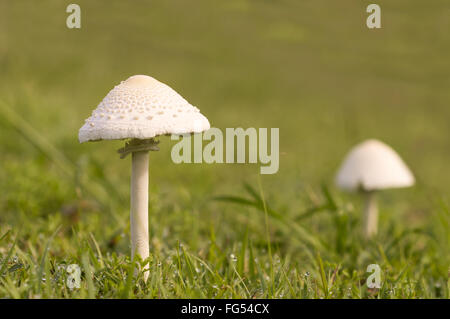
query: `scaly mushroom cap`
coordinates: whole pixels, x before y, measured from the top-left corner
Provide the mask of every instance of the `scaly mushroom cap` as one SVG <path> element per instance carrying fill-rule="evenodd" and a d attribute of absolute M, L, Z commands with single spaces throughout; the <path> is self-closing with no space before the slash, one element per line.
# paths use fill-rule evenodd
<path fill-rule="evenodd" d="M 414 177 L 409 169 L 396 152 L 392 148 L 378 140 L 367 140 L 353 148 L 347 156 L 338 172 L 336 179 L 336 183 L 340 188 L 352 191 L 362 188 L 363 190 L 370 191 L 391 188 L 395 188 L 408 187 L 413 185 L 415 181 Z"/>
<path fill-rule="evenodd" d="M 173 89 L 151 77 L 143 75 L 135 75 L 122 82 L 111 90 L 89 117 L 79 131 L 79 142 L 133 138 L 140 139 L 149 139 L 159 135 L 172 134 L 197 133 L 210 129 L 210 124 L 206 117 L 201 114 L 198 108 L 191 105 Z"/>

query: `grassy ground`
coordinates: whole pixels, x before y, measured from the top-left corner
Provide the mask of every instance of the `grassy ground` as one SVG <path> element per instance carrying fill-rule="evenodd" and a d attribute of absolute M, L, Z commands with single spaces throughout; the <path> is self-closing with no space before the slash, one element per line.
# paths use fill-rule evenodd
<path fill-rule="evenodd" d="M 76 1 L 82 7 L 82 29 L 70 30 L 65 27 L 65 7 L 73 1 L 0 1 L 0 297 L 27 298 L 116 298 L 120 297 L 139 298 L 231 298 L 450 298 L 450 231 L 449 185 L 450 133 L 450 68 L 449 1 L 378 1 L 382 8 L 382 30 L 368 30 L 365 26 L 367 1 L 296 1 L 292 0 L 169 1 Z M 129 259 L 129 187 L 130 159 L 120 160 L 116 153 L 121 141 L 78 145 L 77 134 L 84 120 L 112 87 L 132 74 L 147 74 L 169 84 L 200 109 L 215 127 L 280 127 L 280 172 L 271 176 L 260 176 L 258 165 L 204 164 L 173 164 L 170 159 L 171 140 L 162 137 L 161 151 L 150 154 L 150 224 L 151 250 L 149 283 L 133 279 L 133 265 Z M 380 193 L 380 235 L 367 242 L 361 234 L 361 203 L 358 196 L 340 192 L 333 184 L 333 176 L 348 148 L 365 138 L 378 138 L 395 147 L 414 172 L 418 182 L 414 188 Z M 367 265 L 378 264 L 382 271 L 382 289 L 367 289 Z M 78 264 L 82 270 L 80 290 L 66 287 L 68 264 Z"/>

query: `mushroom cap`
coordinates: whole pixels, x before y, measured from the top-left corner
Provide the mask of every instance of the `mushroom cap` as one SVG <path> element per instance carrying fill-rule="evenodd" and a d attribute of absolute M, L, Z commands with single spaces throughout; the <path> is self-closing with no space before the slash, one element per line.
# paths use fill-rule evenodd
<path fill-rule="evenodd" d="M 414 176 L 400 157 L 392 148 L 380 141 L 372 139 L 357 145 L 349 152 L 340 168 L 336 177 L 336 183 L 340 188 L 352 191 L 357 190 L 361 188 L 366 191 L 371 191 L 389 188 L 399 188 L 412 186 L 415 182 Z"/>
<path fill-rule="evenodd" d="M 143 75 L 134 75 L 113 88 L 101 102 L 86 121 L 79 131 L 79 142 L 135 138 L 140 139 L 149 139 L 159 135 L 172 134 L 198 133 L 209 129 L 210 125 L 208 119 L 200 113 L 199 109 L 191 105 L 181 96 L 170 87 L 149 76 Z"/>

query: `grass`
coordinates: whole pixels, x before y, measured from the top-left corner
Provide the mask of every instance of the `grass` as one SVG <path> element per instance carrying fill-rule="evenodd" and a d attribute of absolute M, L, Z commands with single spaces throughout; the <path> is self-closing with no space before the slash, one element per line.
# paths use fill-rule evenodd
<path fill-rule="evenodd" d="M 0 2 L 0 297 L 11 298 L 450 298 L 450 247 L 449 158 L 449 81 L 448 1 L 433 0 L 427 7 L 420 1 L 378 1 L 382 8 L 383 29 L 375 31 L 364 28 L 365 3 L 356 1 L 227 1 L 222 3 L 173 1 L 151 1 L 138 3 L 77 1 L 82 9 L 82 30 L 65 29 L 65 8 L 70 2 L 46 0 L 30 9 L 28 1 Z M 76 137 L 79 127 L 108 90 L 131 74 L 150 74 L 172 86 L 202 111 L 215 127 L 280 127 L 280 172 L 270 176 L 259 176 L 259 165 L 195 164 L 173 164 L 170 160 L 171 139 L 161 138 L 161 151 L 150 153 L 150 272 L 147 284 L 132 275 L 135 267 L 129 256 L 129 159 L 120 160 L 115 150 L 123 146 L 121 141 L 79 144 Z M 380 233 L 372 240 L 365 240 L 361 233 L 361 202 L 357 195 L 343 193 L 333 186 L 334 173 L 347 150 L 360 140 L 376 137 L 396 148 L 417 177 L 417 185 L 410 189 L 380 192 Z M 381 289 L 367 289 L 368 267 L 371 263 L 381 266 Z M 69 289 L 67 266 L 77 264 L 81 271 L 80 289 Z"/>

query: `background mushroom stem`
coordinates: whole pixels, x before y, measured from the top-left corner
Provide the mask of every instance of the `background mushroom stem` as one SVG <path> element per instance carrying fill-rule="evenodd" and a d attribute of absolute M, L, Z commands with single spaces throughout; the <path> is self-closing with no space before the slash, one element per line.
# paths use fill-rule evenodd
<path fill-rule="evenodd" d="M 365 199 L 364 216 L 364 230 L 366 238 L 370 238 L 375 235 L 376 235 L 377 231 L 378 219 L 378 210 L 375 191 L 365 191 L 364 194 Z"/>
<path fill-rule="evenodd" d="M 131 191 L 130 223 L 132 251 L 132 260 L 137 253 L 144 261 L 149 255 L 149 244 L 148 221 L 148 203 L 149 167 L 149 151 L 138 151 L 132 153 Z M 144 271 L 144 279 L 147 280 L 148 275 L 148 271 Z M 146 267 L 144 270 L 149 268 Z"/>

